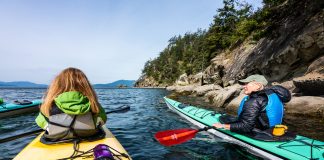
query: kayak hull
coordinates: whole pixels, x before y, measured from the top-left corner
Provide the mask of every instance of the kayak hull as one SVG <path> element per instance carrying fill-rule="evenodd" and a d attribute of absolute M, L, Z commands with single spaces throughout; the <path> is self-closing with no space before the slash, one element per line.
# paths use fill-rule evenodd
<path fill-rule="evenodd" d="M 8 117 L 16 115 L 30 113 L 34 112 L 38 112 L 39 110 L 39 106 L 41 103 L 41 101 L 39 100 L 35 100 L 31 102 L 33 103 L 31 104 L 25 105 L 21 105 L 10 103 L 5 103 L 0 105 L 0 118 Z"/>
<path fill-rule="evenodd" d="M 66 158 L 70 157 L 73 153 L 74 152 L 73 147 L 73 143 L 69 143 L 49 144 L 51 145 L 41 143 L 40 140 L 42 134 L 39 135 L 23 149 L 14 159 L 15 160 L 31 160 L 29 159 L 38 160 L 52 160 Z M 120 143 L 108 129 L 108 128 L 104 126 L 103 129 L 106 134 L 106 138 L 102 139 L 96 141 L 88 142 L 83 141 L 79 143 L 79 150 L 84 152 L 93 149 L 96 145 L 101 144 L 105 144 L 112 148 L 114 148 L 109 150 L 115 154 L 119 155 L 120 154 L 113 150 L 114 149 L 119 152 L 127 155 L 129 157 L 118 156 L 113 158 L 118 159 L 126 160 L 131 159 L 127 152 L 126 151 Z M 80 157 L 75 159 L 94 159 L 93 154 L 94 153 L 90 153 L 89 152 L 88 157 Z"/>
<path fill-rule="evenodd" d="M 262 157 L 266 159 L 306 159 L 315 158 L 324 159 L 324 142 L 319 141 L 311 139 L 301 136 L 297 136 L 296 139 L 288 142 L 266 142 L 253 139 L 240 134 L 221 129 L 210 129 L 207 131 L 213 134 L 220 138 L 221 138 L 230 143 L 236 144 L 245 148 L 251 153 L 257 156 Z M 218 114 L 213 111 L 198 108 L 194 106 L 179 107 L 181 103 L 168 98 L 164 97 L 164 99 L 168 107 L 179 115 L 195 125 L 201 128 L 205 127 L 210 126 L 215 123 L 219 123 L 218 117 L 219 118 L 221 114 Z M 310 152 L 311 145 L 303 145 L 305 144 L 309 144 L 311 143 L 319 147 L 313 147 L 311 154 Z M 293 148 L 290 146 L 296 146 Z"/>

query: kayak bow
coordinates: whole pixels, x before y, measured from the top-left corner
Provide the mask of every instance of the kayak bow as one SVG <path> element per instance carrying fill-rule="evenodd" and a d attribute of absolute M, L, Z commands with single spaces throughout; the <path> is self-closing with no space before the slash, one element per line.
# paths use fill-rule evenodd
<path fill-rule="evenodd" d="M 39 110 L 39 105 L 41 104 L 41 100 L 34 100 L 29 103 L 23 104 L 24 103 L 19 104 L 13 103 L 4 103 L 0 104 L 0 118 L 7 117 L 19 114 L 34 112 L 40 111 Z"/>
<path fill-rule="evenodd" d="M 42 134 L 40 134 L 19 153 L 13 160 L 31 160 L 29 159 L 38 160 L 42 160 L 46 159 L 53 160 L 69 158 L 74 152 L 74 148 L 73 142 L 68 143 L 48 144 L 44 144 L 40 142 L 40 137 L 41 139 Z M 105 138 L 99 140 L 93 141 L 80 141 L 78 150 L 84 152 L 88 151 L 92 149 L 99 144 L 103 144 L 110 147 L 110 152 L 112 152 L 114 156 L 114 159 L 127 160 L 131 160 L 131 158 L 123 147 L 120 143 L 108 129 L 107 127 L 103 126 L 103 129 L 106 135 Z M 75 159 L 94 159 L 92 152 L 81 157 Z"/>

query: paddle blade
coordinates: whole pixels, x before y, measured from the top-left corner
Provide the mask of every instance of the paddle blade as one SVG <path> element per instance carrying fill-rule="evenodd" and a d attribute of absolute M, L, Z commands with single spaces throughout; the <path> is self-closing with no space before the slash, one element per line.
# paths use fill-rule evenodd
<path fill-rule="evenodd" d="M 124 113 L 130 110 L 130 106 L 126 105 L 122 105 L 124 106 L 121 106 L 117 108 L 116 109 L 111 111 L 105 112 L 106 114 L 115 113 Z"/>
<path fill-rule="evenodd" d="M 155 135 L 155 139 L 160 143 L 165 146 L 170 146 L 180 144 L 185 142 L 191 139 L 195 136 L 198 131 L 199 130 L 191 129 L 178 129 L 176 130 L 169 130 L 157 132 Z"/>
<path fill-rule="evenodd" d="M 116 109 L 117 111 L 114 112 L 116 113 L 125 113 L 129 111 L 130 110 L 130 106 L 128 105 L 124 105 L 122 106 L 121 106 Z"/>

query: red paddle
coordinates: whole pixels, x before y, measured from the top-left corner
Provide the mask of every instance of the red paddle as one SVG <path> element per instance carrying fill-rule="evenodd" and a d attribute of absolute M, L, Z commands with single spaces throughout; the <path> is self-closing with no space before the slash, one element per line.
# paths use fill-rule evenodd
<path fill-rule="evenodd" d="M 180 144 L 192 139 L 196 134 L 197 133 L 201 131 L 207 131 L 208 129 L 215 128 L 212 126 L 208 127 L 207 127 L 199 129 L 194 129 L 188 128 L 190 129 L 183 129 L 169 130 L 157 132 L 155 135 L 155 139 L 160 143 L 165 146 L 170 146 Z"/>

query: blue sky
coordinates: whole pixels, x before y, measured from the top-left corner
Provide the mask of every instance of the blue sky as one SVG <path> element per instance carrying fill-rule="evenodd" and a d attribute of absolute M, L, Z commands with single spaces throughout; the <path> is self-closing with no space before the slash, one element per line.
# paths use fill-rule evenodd
<path fill-rule="evenodd" d="M 221 0 L 93 0 L 36 0 L 0 0 L 0 54 L 1 60 L 0 75 L 0 81 L 19 81 L 24 80 L 47 84 L 62 70 L 67 67 L 77 67 L 84 71 L 92 83 L 106 83 L 121 79 L 131 79 L 135 80 L 140 76 L 144 63 L 151 58 L 157 57 L 160 51 L 165 48 L 170 38 L 176 35 L 182 35 L 187 32 L 195 32 L 198 28 L 207 29 L 212 21 L 217 9 L 223 6 Z M 253 2 L 256 7 L 261 6 L 261 0 Z"/>

